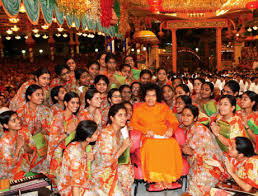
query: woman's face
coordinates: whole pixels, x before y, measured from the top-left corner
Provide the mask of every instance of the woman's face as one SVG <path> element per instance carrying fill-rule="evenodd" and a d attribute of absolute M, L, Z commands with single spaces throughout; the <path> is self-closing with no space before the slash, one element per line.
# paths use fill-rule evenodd
<path fill-rule="evenodd" d="M 200 80 L 194 80 L 193 89 L 196 93 L 200 93 L 202 84 Z"/>
<path fill-rule="evenodd" d="M 101 104 L 101 100 L 102 102 L 101 98 L 100 93 L 95 93 L 91 100 L 87 100 L 87 101 L 89 104 L 90 105 L 96 108 L 100 108 Z"/>
<path fill-rule="evenodd" d="M 236 143 L 234 138 L 232 141 L 232 144 L 229 148 L 229 153 L 230 157 L 237 158 L 239 154 L 236 148 Z"/>
<path fill-rule="evenodd" d="M 248 108 L 252 108 L 254 104 L 254 102 L 252 102 L 250 98 L 245 94 L 243 94 L 241 98 L 241 108 L 244 109 Z"/>
<path fill-rule="evenodd" d="M 118 104 L 122 102 L 122 100 L 121 93 L 119 91 L 115 91 L 112 95 L 110 102 L 111 102 L 111 105 Z"/>
<path fill-rule="evenodd" d="M 183 87 L 178 86 L 177 88 L 176 86 L 175 92 L 175 96 L 178 97 L 182 95 L 187 95 L 183 89 L 181 88 Z"/>
<path fill-rule="evenodd" d="M 81 74 L 79 81 L 80 81 L 80 85 L 85 86 L 89 86 L 90 84 L 90 79 L 91 79 L 90 75 L 86 72 L 85 72 Z"/>
<path fill-rule="evenodd" d="M 201 88 L 201 98 L 203 99 L 207 99 L 211 97 L 212 93 L 212 92 L 209 85 L 207 84 L 203 84 Z"/>
<path fill-rule="evenodd" d="M 235 96 L 233 91 L 228 87 L 230 86 L 225 85 L 222 91 L 223 95 L 230 95 Z"/>
<path fill-rule="evenodd" d="M 129 56 L 127 58 L 126 56 L 125 63 L 126 64 L 128 64 L 132 67 L 130 68 L 134 68 L 135 64 L 135 63 L 133 59 L 133 57 Z"/>
<path fill-rule="evenodd" d="M 127 115 L 127 120 L 129 120 L 130 122 L 133 112 L 133 110 L 132 105 L 131 105 L 127 103 L 123 105 L 126 107 Z"/>
<path fill-rule="evenodd" d="M 18 116 L 16 115 L 18 114 L 13 114 L 9 120 L 8 123 L 8 127 L 4 126 L 9 130 L 20 130 L 21 128 L 21 122 Z"/>
<path fill-rule="evenodd" d="M 163 96 L 165 101 L 167 102 L 173 99 L 174 95 L 174 93 L 172 89 L 170 87 L 166 86 L 163 88 Z"/>
<path fill-rule="evenodd" d="M 117 69 L 117 65 L 116 60 L 111 58 L 111 59 L 108 60 L 107 65 L 108 70 L 113 71 L 115 71 Z"/>
<path fill-rule="evenodd" d="M 62 81 L 66 82 L 70 80 L 70 71 L 68 69 L 64 68 L 61 72 L 60 76 L 61 80 L 64 80 Z"/>
<path fill-rule="evenodd" d="M 166 71 L 162 69 L 158 71 L 160 72 L 157 73 L 158 82 L 159 81 L 163 82 L 166 81 L 167 78 Z"/>
<path fill-rule="evenodd" d="M 68 61 L 66 63 L 67 65 L 70 69 L 70 71 L 74 71 L 76 67 L 76 64 L 74 60 L 72 59 L 68 59 Z"/>
<path fill-rule="evenodd" d="M 40 75 L 38 79 L 36 79 L 39 86 L 43 87 L 43 88 L 48 86 L 50 82 L 50 74 L 46 73 L 42 74 L 41 77 Z"/>
<path fill-rule="evenodd" d="M 189 127 L 193 124 L 195 119 L 194 120 L 194 116 L 191 111 L 191 110 L 186 108 L 186 109 L 183 110 L 181 119 L 184 126 Z"/>
<path fill-rule="evenodd" d="M 68 102 L 64 102 L 64 103 L 66 107 L 66 109 L 67 109 L 73 113 L 76 113 L 80 105 L 80 103 L 79 98 L 75 97 L 73 98 L 69 101 Z"/>
<path fill-rule="evenodd" d="M 58 93 L 58 99 L 59 101 L 63 101 L 64 99 L 64 97 L 67 92 L 65 88 L 60 88 L 59 92 Z"/>
<path fill-rule="evenodd" d="M 179 97 L 176 99 L 176 104 L 175 105 L 177 114 L 181 114 L 185 106 L 185 104 L 183 100 Z"/>
<path fill-rule="evenodd" d="M 91 66 L 90 64 L 89 71 L 89 72 L 92 78 L 94 79 L 99 73 L 99 66 L 96 64 L 92 64 Z"/>
<path fill-rule="evenodd" d="M 38 89 L 34 92 L 33 92 L 31 96 L 28 96 L 28 97 L 30 101 L 31 102 L 37 105 L 41 105 L 42 104 L 44 100 L 43 91 L 42 89 Z"/>
<path fill-rule="evenodd" d="M 233 114 L 233 112 L 235 108 L 235 106 L 232 106 L 228 98 L 223 98 L 225 99 L 221 99 L 219 103 L 219 111 L 222 116 L 227 116 L 225 115 Z"/>
<path fill-rule="evenodd" d="M 121 128 L 125 126 L 127 121 L 127 113 L 125 109 L 121 109 L 112 117 L 111 115 L 111 118 L 112 124 L 116 124 L 117 125 Z"/>
<path fill-rule="evenodd" d="M 95 86 L 97 87 L 96 88 L 101 94 L 106 93 L 107 89 L 107 83 L 103 80 L 99 80 L 98 84 L 97 82 Z"/>
<path fill-rule="evenodd" d="M 130 101 L 132 94 L 131 89 L 128 87 L 124 87 L 122 91 L 121 90 L 121 94 L 123 101 Z"/>
<path fill-rule="evenodd" d="M 98 128 L 91 137 L 86 139 L 87 142 L 92 143 L 90 142 L 95 142 L 98 138 L 99 132 Z"/>
<path fill-rule="evenodd" d="M 136 97 L 140 96 L 139 95 L 140 89 L 140 84 L 136 83 L 132 85 L 132 95 Z"/>
<path fill-rule="evenodd" d="M 148 106 L 154 106 L 156 104 L 157 98 L 156 91 L 154 90 L 150 90 L 146 92 L 145 101 L 146 102 Z"/>
<path fill-rule="evenodd" d="M 106 68 L 105 57 L 106 59 L 106 54 L 104 54 L 100 57 L 99 61 L 100 67 Z"/>
<path fill-rule="evenodd" d="M 121 73 L 124 77 L 129 78 L 131 74 L 131 68 L 128 66 L 124 66 L 122 70 L 121 69 Z"/>

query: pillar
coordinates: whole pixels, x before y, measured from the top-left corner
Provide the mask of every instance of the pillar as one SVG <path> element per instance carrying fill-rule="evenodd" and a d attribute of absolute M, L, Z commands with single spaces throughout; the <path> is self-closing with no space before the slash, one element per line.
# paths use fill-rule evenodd
<path fill-rule="evenodd" d="M 151 52 L 152 62 L 155 62 L 155 68 L 157 69 L 159 66 L 159 46 L 157 45 L 153 45 L 152 48 Z"/>
<path fill-rule="evenodd" d="M 4 46 L 2 42 L 2 38 L 0 36 L 0 57 L 3 58 L 4 56 Z"/>
<path fill-rule="evenodd" d="M 76 54 L 79 54 L 79 49 L 80 43 L 78 39 L 78 35 L 76 33 L 75 35 L 75 40 L 76 50 Z"/>
<path fill-rule="evenodd" d="M 239 63 L 239 58 L 241 58 L 241 51 L 243 46 L 244 48 L 244 42 L 240 43 L 236 42 L 234 44 L 234 64 L 239 65 L 240 61 Z"/>
<path fill-rule="evenodd" d="M 29 59 L 30 63 L 33 63 L 34 61 L 33 46 L 35 42 L 32 37 L 31 32 L 28 32 L 28 38 L 25 42 L 28 47 L 29 55 Z"/>
<path fill-rule="evenodd" d="M 172 70 L 175 74 L 177 71 L 177 42 L 176 33 L 176 29 L 172 29 L 171 32 L 172 30 Z"/>
<path fill-rule="evenodd" d="M 54 57 L 55 59 L 54 54 L 54 46 L 55 40 L 53 38 L 53 34 L 51 33 L 49 33 L 49 37 L 48 42 L 50 50 L 50 57 L 51 61 L 54 61 Z"/>
<path fill-rule="evenodd" d="M 70 55 L 73 59 L 74 55 L 74 47 L 75 43 L 73 39 L 73 33 L 70 33 L 70 39 L 69 43 L 70 49 Z"/>
<path fill-rule="evenodd" d="M 222 49 L 221 44 L 222 46 L 221 37 L 221 32 L 222 28 L 221 27 L 217 27 L 216 30 L 216 44 L 217 60 L 217 71 L 221 71 L 221 47 Z"/>

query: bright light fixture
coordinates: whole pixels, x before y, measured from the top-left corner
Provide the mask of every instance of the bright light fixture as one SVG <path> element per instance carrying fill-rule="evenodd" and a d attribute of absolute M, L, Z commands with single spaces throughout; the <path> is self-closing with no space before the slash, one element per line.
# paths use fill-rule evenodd
<path fill-rule="evenodd" d="M 98 52 L 98 48 L 97 49 L 96 47 L 95 52 Z"/>
<path fill-rule="evenodd" d="M 7 39 L 5 40 L 11 40 L 11 37 L 9 36 L 4 37 Z"/>
<path fill-rule="evenodd" d="M 26 50 L 22 50 L 21 53 L 24 54 L 26 53 Z"/>
<path fill-rule="evenodd" d="M 26 11 L 24 4 L 22 3 L 20 7 L 19 12 L 23 13 L 27 12 Z"/>
<path fill-rule="evenodd" d="M 65 29 L 61 27 L 60 27 L 56 29 L 60 32 L 61 32 Z"/>
<path fill-rule="evenodd" d="M 5 32 L 10 35 L 14 32 L 13 31 L 9 29 Z"/>
<path fill-rule="evenodd" d="M 19 18 L 9 18 L 9 22 L 12 23 L 18 23 L 19 22 Z"/>
<path fill-rule="evenodd" d="M 19 31 L 20 28 L 15 25 L 13 25 L 15 26 L 10 29 L 15 32 Z"/>
<path fill-rule="evenodd" d="M 25 39 L 29 39 L 28 38 L 27 34 L 26 36 L 24 36 Z"/>
<path fill-rule="evenodd" d="M 50 27 L 46 24 L 41 26 L 42 28 L 42 29 L 46 30 Z"/>
<path fill-rule="evenodd" d="M 17 35 L 16 37 L 15 35 L 15 39 L 19 40 L 20 38 L 21 40 L 21 36 Z"/>
<path fill-rule="evenodd" d="M 40 34 L 35 34 L 34 36 L 37 38 L 41 37 L 40 36 Z"/>
<path fill-rule="evenodd" d="M 56 36 L 59 37 L 62 35 L 59 33 L 57 33 Z"/>
<path fill-rule="evenodd" d="M 48 36 L 46 34 L 41 37 L 44 39 L 48 39 Z"/>
<path fill-rule="evenodd" d="M 77 35 L 80 36 L 83 34 L 80 32 L 78 32 Z"/>
<path fill-rule="evenodd" d="M 253 31 L 251 30 L 253 29 L 249 27 L 247 30 L 249 32 Z"/>
<path fill-rule="evenodd" d="M 43 50 L 41 49 L 39 49 L 39 53 L 43 53 Z"/>
<path fill-rule="evenodd" d="M 256 30 L 258 29 L 258 27 L 256 26 L 254 26 L 253 29 Z"/>
<path fill-rule="evenodd" d="M 63 34 L 64 39 L 65 38 L 68 37 L 68 34 L 64 33 L 66 34 Z"/>
<path fill-rule="evenodd" d="M 32 32 L 37 34 L 39 31 L 39 30 L 35 28 L 35 29 L 32 30 Z"/>

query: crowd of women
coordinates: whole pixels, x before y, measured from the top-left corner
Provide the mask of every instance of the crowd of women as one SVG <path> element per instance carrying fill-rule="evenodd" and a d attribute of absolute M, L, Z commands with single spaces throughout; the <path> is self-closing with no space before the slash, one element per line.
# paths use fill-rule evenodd
<path fill-rule="evenodd" d="M 211 188 L 215 187 L 217 183 L 232 179 L 245 191 L 258 188 L 258 115 L 257 111 L 258 107 L 258 84 L 257 72 L 248 70 L 241 73 L 226 71 L 211 74 L 206 72 L 196 73 L 168 74 L 166 69 L 162 67 L 158 68 L 154 73 L 147 69 L 138 70 L 133 56 L 126 56 L 122 63 L 118 63 L 115 55 L 108 53 L 101 53 L 97 60 L 79 68 L 74 59 L 68 58 L 64 64 L 55 65 L 55 77 L 45 68 L 40 68 L 25 82 L 15 91 L 15 85 L 8 79 L 7 83 L 2 82 L 0 100 L 0 179 L 20 179 L 36 173 L 42 173 L 51 179 L 54 193 L 64 195 L 105 195 L 124 196 L 131 195 L 134 179 L 134 169 L 130 159 L 130 149 L 135 144 L 132 138 L 132 131 L 138 131 L 141 135 L 140 154 L 143 176 L 148 191 L 172 190 L 181 187 L 180 178 L 186 162 L 191 166 L 187 179 L 187 192 L 192 195 L 209 195 Z"/>

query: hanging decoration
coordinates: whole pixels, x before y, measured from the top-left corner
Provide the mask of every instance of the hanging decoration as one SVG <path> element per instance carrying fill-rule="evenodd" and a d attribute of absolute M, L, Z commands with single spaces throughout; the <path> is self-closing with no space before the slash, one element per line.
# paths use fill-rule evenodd
<path fill-rule="evenodd" d="M 148 2 L 150 6 L 150 10 L 155 13 L 159 13 L 159 12 L 162 8 L 161 3 L 162 5 L 162 0 L 148 0 Z"/>
<path fill-rule="evenodd" d="M 104 27 L 109 27 L 110 25 L 110 24 L 112 17 L 112 16 L 113 0 L 100 0 L 101 4 L 101 25 Z"/>
<path fill-rule="evenodd" d="M 120 11 L 119 0 L 55 0 L 0 0 L 0 3 L 7 15 L 11 18 L 15 18 L 19 14 L 22 4 L 24 7 L 24 11 L 20 13 L 26 13 L 30 22 L 34 25 L 38 25 L 39 17 L 41 16 L 40 11 L 41 9 L 42 15 L 46 25 L 50 26 L 52 23 L 53 17 L 55 17 L 57 22 L 60 26 L 64 24 L 64 17 L 69 28 L 70 27 L 75 27 L 78 31 L 82 25 L 83 30 L 87 30 L 95 32 L 98 31 L 109 35 L 113 37 L 115 36 L 120 38 L 122 37 L 118 32 L 118 27 L 116 26 L 119 19 Z M 113 17 L 112 16 L 113 2 L 114 4 Z M 75 7 L 67 8 L 71 5 Z"/>

